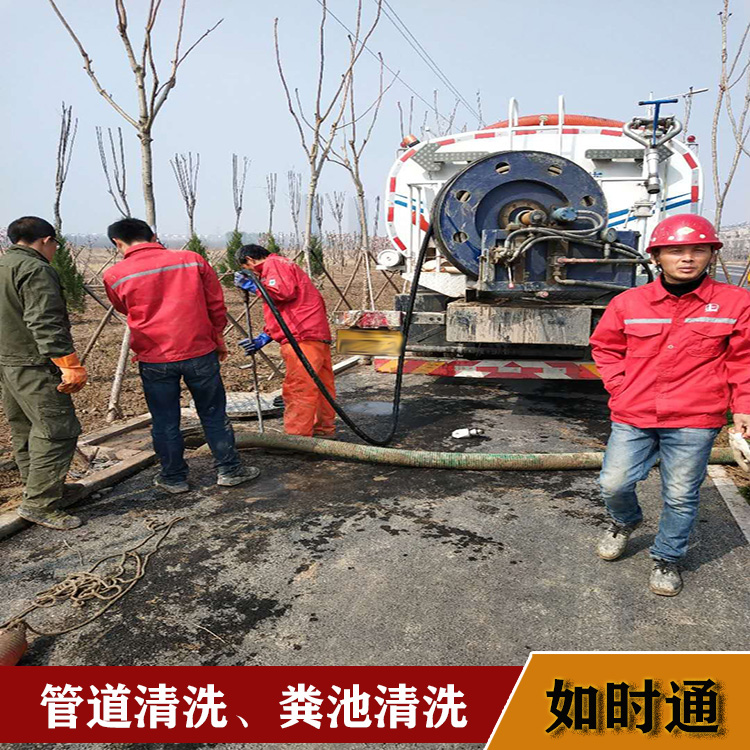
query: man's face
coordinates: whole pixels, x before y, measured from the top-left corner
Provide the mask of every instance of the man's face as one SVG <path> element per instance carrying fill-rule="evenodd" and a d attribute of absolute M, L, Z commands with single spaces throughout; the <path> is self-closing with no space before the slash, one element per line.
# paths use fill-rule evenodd
<path fill-rule="evenodd" d="M 248 269 L 254 272 L 260 264 L 261 265 L 263 261 L 250 258 L 246 257 L 241 265 L 242 268 Z"/>
<path fill-rule="evenodd" d="M 59 248 L 58 240 L 54 237 L 46 237 L 41 240 L 41 252 L 50 262 Z"/>
<path fill-rule="evenodd" d="M 660 248 L 654 255 L 657 262 L 661 267 L 666 281 L 673 283 L 684 283 L 692 281 L 700 277 L 707 269 L 714 255 L 714 251 L 712 245 L 682 245 L 680 246 L 669 246 Z"/>

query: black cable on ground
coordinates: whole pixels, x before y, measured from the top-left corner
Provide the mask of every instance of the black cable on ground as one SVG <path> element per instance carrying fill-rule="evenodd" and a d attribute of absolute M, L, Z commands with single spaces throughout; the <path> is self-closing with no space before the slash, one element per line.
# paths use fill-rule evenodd
<path fill-rule="evenodd" d="M 317 375 L 260 279 L 250 269 L 243 269 L 254 281 L 295 353 L 324 397 L 342 420 L 359 437 L 372 445 L 387 446 L 394 437 L 398 425 L 404 364 L 408 338 L 423 262 L 434 230 L 431 224 L 423 239 L 415 266 L 409 299 L 401 331 L 403 335 L 397 368 L 390 428 L 385 437 L 379 438 L 372 436 L 359 427 L 333 397 Z"/>

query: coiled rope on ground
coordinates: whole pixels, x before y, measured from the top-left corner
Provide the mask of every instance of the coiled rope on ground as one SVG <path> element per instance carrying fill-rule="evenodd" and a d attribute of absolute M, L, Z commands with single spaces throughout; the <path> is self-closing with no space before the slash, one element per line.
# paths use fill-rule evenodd
<path fill-rule="evenodd" d="M 101 558 L 86 571 L 70 573 L 61 581 L 35 595 L 33 602 L 23 611 L 0 626 L 0 633 L 22 624 L 33 633 L 43 636 L 54 636 L 69 633 L 93 622 L 130 591 L 136 583 L 144 577 L 151 558 L 158 550 L 172 529 L 184 517 L 178 517 L 164 523 L 155 519 L 145 519 L 144 524 L 151 533 L 135 546 L 121 552 Z M 36 610 L 47 609 L 69 602 L 72 607 L 79 608 L 92 600 L 98 600 L 105 603 L 96 613 L 83 621 L 66 628 L 50 631 L 44 631 L 30 624 L 26 618 Z M 96 572 L 109 560 L 118 560 L 111 570 L 104 572 Z M 151 550 L 144 553 L 138 552 L 156 537 L 156 542 Z"/>

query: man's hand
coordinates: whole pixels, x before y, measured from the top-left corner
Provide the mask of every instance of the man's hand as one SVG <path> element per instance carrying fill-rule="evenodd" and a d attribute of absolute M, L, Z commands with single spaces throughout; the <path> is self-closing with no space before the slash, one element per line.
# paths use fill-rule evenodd
<path fill-rule="evenodd" d="M 255 282 L 243 271 L 237 271 L 234 275 L 234 285 L 239 288 L 252 294 L 256 293 L 258 288 Z"/>
<path fill-rule="evenodd" d="M 743 437 L 750 437 L 750 414 L 743 414 L 733 413 L 734 428 L 733 431 L 740 434 Z"/>
<path fill-rule="evenodd" d="M 272 340 L 270 336 L 267 333 L 263 332 L 253 339 L 246 338 L 240 341 L 239 344 L 244 350 L 246 355 L 251 355 L 258 351 Z"/>
<path fill-rule="evenodd" d="M 76 353 L 74 352 L 66 356 L 52 359 L 52 361 L 61 371 L 62 381 L 57 387 L 58 392 L 70 394 L 76 393 L 84 387 L 87 381 L 87 371 L 81 364 Z"/>
<path fill-rule="evenodd" d="M 216 351 L 220 364 L 227 360 L 228 356 L 228 350 L 225 342 L 223 336 L 219 335 L 217 338 L 217 347 Z"/>

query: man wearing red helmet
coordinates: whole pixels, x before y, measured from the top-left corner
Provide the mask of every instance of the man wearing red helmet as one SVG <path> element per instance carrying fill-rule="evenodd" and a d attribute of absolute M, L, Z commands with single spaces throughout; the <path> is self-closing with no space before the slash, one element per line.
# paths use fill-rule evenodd
<path fill-rule="evenodd" d="M 700 216 L 685 213 L 662 220 L 653 231 L 648 249 L 662 274 L 653 282 L 624 292 L 611 301 L 591 338 L 592 353 L 610 398 L 612 428 L 599 481 L 611 523 L 596 549 L 600 559 L 616 560 L 624 553 L 629 537 L 643 518 L 634 487 L 660 459 L 663 505 L 658 532 L 649 552 L 654 562 L 649 585 L 653 594 L 676 596 L 683 586 L 678 564 L 687 551 L 689 537 L 698 512 L 700 486 L 705 478 L 711 448 L 731 408 L 735 431 L 750 437 L 750 291 L 716 281 L 708 275 L 709 266 L 722 245 L 712 224 Z"/>

